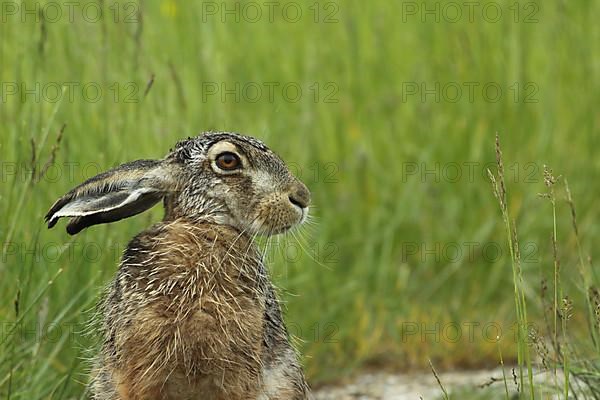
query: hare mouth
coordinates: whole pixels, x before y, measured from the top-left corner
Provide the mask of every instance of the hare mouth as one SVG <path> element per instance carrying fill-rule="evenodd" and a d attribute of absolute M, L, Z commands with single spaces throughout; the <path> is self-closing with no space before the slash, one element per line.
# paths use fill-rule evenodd
<path fill-rule="evenodd" d="M 277 227 L 269 228 L 266 233 L 269 235 L 274 235 L 281 234 L 288 231 L 293 228 L 293 227 L 299 225 L 297 224 L 290 224 L 292 225 L 288 225 Z"/>
<path fill-rule="evenodd" d="M 252 224 L 250 230 L 256 233 L 269 236 L 283 233 L 292 229 L 302 224 L 306 220 L 308 212 L 308 208 L 302 208 L 298 207 L 293 218 L 288 219 L 287 217 L 285 221 L 277 221 L 280 223 L 274 223 L 268 219 L 264 220 L 255 220 Z"/>

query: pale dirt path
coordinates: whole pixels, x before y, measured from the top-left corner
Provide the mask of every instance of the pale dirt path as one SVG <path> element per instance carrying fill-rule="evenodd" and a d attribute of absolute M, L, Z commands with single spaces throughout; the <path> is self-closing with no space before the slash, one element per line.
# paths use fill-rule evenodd
<path fill-rule="evenodd" d="M 404 374 L 370 373 L 361 375 L 350 384 L 339 387 L 327 387 L 319 389 L 315 394 L 317 400 L 421 400 L 432 400 L 441 398 L 442 392 L 433 373 Z M 459 388 L 478 390 L 478 386 L 489 381 L 491 377 L 502 378 L 502 370 L 492 370 L 490 371 L 475 371 L 440 373 L 439 376 L 447 391 L 455 390 Z M 503 385 L 496 384 L 497 389 L 503 389 Z"/>
<path fill-rule="evenodd" d="M 433 373 L 397 374 L 376 372 L 361 374 L 349 384 L 344 385 L 321 388 L 315 392 L 316 400 L 434 400 L 442 399 L 443 393 Z M 467 392 L 471 398 L 491 400 L 496 399 L 506 399 L 502 369 L 466 371 L 439 373 L 439 377 L 452 400 L 460 400 L 460 392 L 465 396 Z M 556 377 L 548 371 L 544 372 L 538 371 L 534 373 L 534 380 L 536 395 L 545 400 L 555 400 L 562 399 L 563 381 L 560 371 Z M 517 393 L 516 387 L 512 375 L 512 368 L 506 367 L 509 395 L 514 397 Z M 570 379 L 571 394 L 573 389 L 577 388 L 580 394 L 585 393 L 585 386 L 572 375 Z M 489 386 L 492 377 L 500 381 Z M 487 385 L 483 389 L 480 385 Z"/>

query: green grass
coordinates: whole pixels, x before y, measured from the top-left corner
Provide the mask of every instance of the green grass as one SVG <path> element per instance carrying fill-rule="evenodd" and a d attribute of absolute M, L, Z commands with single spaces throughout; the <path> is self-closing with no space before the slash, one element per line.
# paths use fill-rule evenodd
<path fill-rule="evenodd" d="M 499 1 L 506 15 L 497 24 L 484 21 L 477 12 L 472 23 L 464 16 L 458 23 L 422 21 L 419 16 L 402 17 L 402 2 L 339 1 L 334 23 L 315 23 L 312 2 L 300 3 L 305 17 L 293 24 L 276 12 L 272 23 L 266 15 L 256 23 L 228 21 L 206 15 L 199 3 L 169 0 L 140 3 L 141 23 L 124 23 L 128 9 L 122 9 L 117 22 L 106 1 L 104 18 L 94 24 L 81 19 L 81 7 L 75 9 L 75 21 L 36 22 L 34 17 L 7 16 L 0 24 L 0 79 L 3 96 L 0 105 L 0 237 L 4 245 L 0 266 L 0 397 L 15 399 L 84 397 L 87 349 L 94 348 L 94 337 L 83 334 L 100 290 L 114 274 L 121 251 L 132 236 L 163 216 L 160 208 L 116 224 L 94 227 L 73 238 L 64 233 L 64 224 L 49 232 L 42 217 L 55 199 L 87 177 L 127 160 L 162 157 L 177 140 L 209 129 L 241 131 L 263 139 L 295 168 L 313 193 L 316 226 L 307 227 L 300 242 L 305 251 L 296 257 L 294 237 L 282 238 L 270 256 L 274 280 L 281 287 L 291 331 L 297 334 L 309 377 L 314 384 L 344 377 L 360 368 L 426 369 L 430 358 L 437 369 L 498 365 L 498 344 L 479 329 L 487 324 L 502 328 L 501 348 L 506 365 L 518 360 L 513 326 L 523 316 L 515 313 L 513 276 L 505 229 L 485 171 L 495 165 L 494 136 L 498 131 L 503 145 L 509 212 L 518 230 L 521 247 L 523 284 L 519 288 L 528 306 L 528 320 L 543 325 L 539 296 L 541 277 L 554 274 L 551 234 L 554 230 L 551 204 L 536 194 L 545 190 L 542 165 L 547 164 L 568 179 L 577 207 L 582 259 L 598 259 L 600 158 L 596 155 L 600 140 L 600 28 L 594 18 L 600 11 L 599 2 L 538 2 L 537 23 L 513 22 L 512 1 Z M 580 293 L 578 242 L 571 229 L 571 214 L 561 194 L 556 211 L 562 289 L 576 305 L 570 329 L 585 330 L 587 301 Z M 459 102 L 407 94 L 402 90 L 425 82 L 430 89 L 437 83 L 496 82 L 504 91 L 499 102 L 486 101 L 478 89 L 470 102 L 466 88 Z M 261 98 L 209 95 L 205 89 L 224 84 L 229 88 L 254 82 L 264 90 Z M 267 93 L 268 82 L 300 85 L 304 95 L 292 103 L 276 88 L 272 102 Z M 71 101 L 68 95 L 54 103 L 54 83 L 78 82 Z M 104 90 L 98 102 L 83 99 L 82 85 L 96 83 Z M 460 340 L 450 340 L 441 328 L 458 325 L 464 330 Z M 32 160 L 38 175 L 49 159 L 55 162 L 44 178 L 31 179 Z M 41 95 L 7 94 L 11 83 Z M 481 252 L 485 245 L 502 249 L 502 257 Z M 321 3 L 320 20 L 336 9 Z M 463 174 L 456 180 L 452 168 L 458 164 Z M 523 101 L 535 89 L 535 104 Z M 475 327 L 471 339 L 464 324 Z M 522 1 L 520 20 L 528 10 Z M 53 147 L 64 124 L 61 142 Z M 457 245 L 463 254 L 452 256 Z"/>
<path fill-rule="evenodd" d="M 597 279 L 593 278 L 594 272 L 591 259 L 584 260 L 580 240 L 580 234 L 576 208 L 567 180 L 554 174 L 548 166 L 544 166 L 544 183 L 547 191 L 538 194 L 539 198 L 549 200 L 551 207 L 551 235 L 553 268 L 545 271 L 540 264 L 541 285 L 539 298 L 527 298 L 523 276 L 521 248 L 522 244 L 508 205 L 509 196 L 506 186 L 504 162 L 498 135 L 496 141 L 496 167 L 488 171 L 495 197 L 498 201 L 505 226 L 513 274 L 515 310 L 517 316 L 515 341 L 517 354 L 517 365 L 511 368 L 510 380 L 500 346 L 498 347 L 502 378 L 493 377 L 479 388 L 484 390 L 475 391 L 471 388 L 459 388 L 451 393 L 454 398 L 476 399 L 480 396 L 509 399 L 579 398 L 590 399 L 600 399 L 600 344 L 597 339 L 600 332 L 600 298 Z M 566 274 L 561 270 L 561 244 L 558 234 L 557 216 L 558 206 L 563 206 L 570 210 L 572 234 L 575 240 L 579 258 L 577 267 L 578 279 L 577 289 L 572 287 L 573 270 Z M 542 310 L 544 325 L 537 319 L 528 317 L 527 308 L 533 304 Z M 443 398 L 448 400 L 449 396 L 433 366 L 429 365 L 443 392 Z M 586 320 L 586 329 L 582 329 L 583 324 L 571 323 L 576 312 Z M 583 302 L 576 308 L 570 294 L 566 294 L 567 290 L 579 297 Z M 585 330 L 586 337 L 573 334 L 573 326 L 578 334 Z M 500 392 L 498 385 L 493 385 L 500 382 L 504 385 L 504 393 Z"/>

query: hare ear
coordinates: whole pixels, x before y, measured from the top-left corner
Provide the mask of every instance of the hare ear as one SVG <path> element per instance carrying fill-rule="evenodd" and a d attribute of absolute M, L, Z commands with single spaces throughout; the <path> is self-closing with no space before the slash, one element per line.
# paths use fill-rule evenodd
<path fill-rule="evenodd" d="M 120 166 L 91 178 L 75 188 L 56 201 L 45 217 L 49 228 L 53 227 L 61 217 L 71 217 L 67 227 L 67 232 L 73 235 L 85 228 L 97 224 L 114 222 L 140 213 L 152 207 L 158 202 L 169 192 L 173 190 L 173 179 L 168 169 L 164 167 L 162 162 L 157 160 L 138 160 Z"/>

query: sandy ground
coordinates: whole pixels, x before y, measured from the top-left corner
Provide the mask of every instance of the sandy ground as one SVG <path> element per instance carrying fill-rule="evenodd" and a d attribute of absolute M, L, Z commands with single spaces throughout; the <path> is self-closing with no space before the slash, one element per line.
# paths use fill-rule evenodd
<path fill-rule="evenodd" d="M 382 373 L 360 375 L 352 384 L 341 387 L 327 387 L 319 389 L 315 394 L 317 400 L 430 400 L 442 398 L 442 391 L 433 374 L 429 373 L 402 375 L 397 375 Z M 461 388 L 475 390 L 481 385 L 489 382 L 492 377 L 501 379 L 502 375 L 501 369 L 491 371 L 476 371 L 443 373 L 439 376 L 446 390 L 451 391 Z M 497 385 L 499 390 L 504 386 Z"/>
<path fill-rule="evenodd" d="M 359 376 L 352 383 L 338 387 L 325 387 L 315 391 L 316 400 L 434 400 L 443 399 L 443 393 L 433 373 L 406 374 L 368 373 Z M 467 371 L 440 373 L 439 378 L 452 399 L 459 398 L 461 393 L 480 399 L 506 399 L 502 369 L 494 370 Z M 538 371 L 533 374 L 536 387 L 536 392 L 541 398 L 553 400 L 563 399 L 563 381 L 561 373 L 555 376 L 549 371 Z M 517 395 L 517 386 L 512 377 L 512 368 L 507 367 L 506 371 L 509 394 L 512 398 Z M 570 381 L 570 387 L 585 391 L 585 386 L 572 375 Z M 493 384 L 492 379 L 498 381 Z"/>

